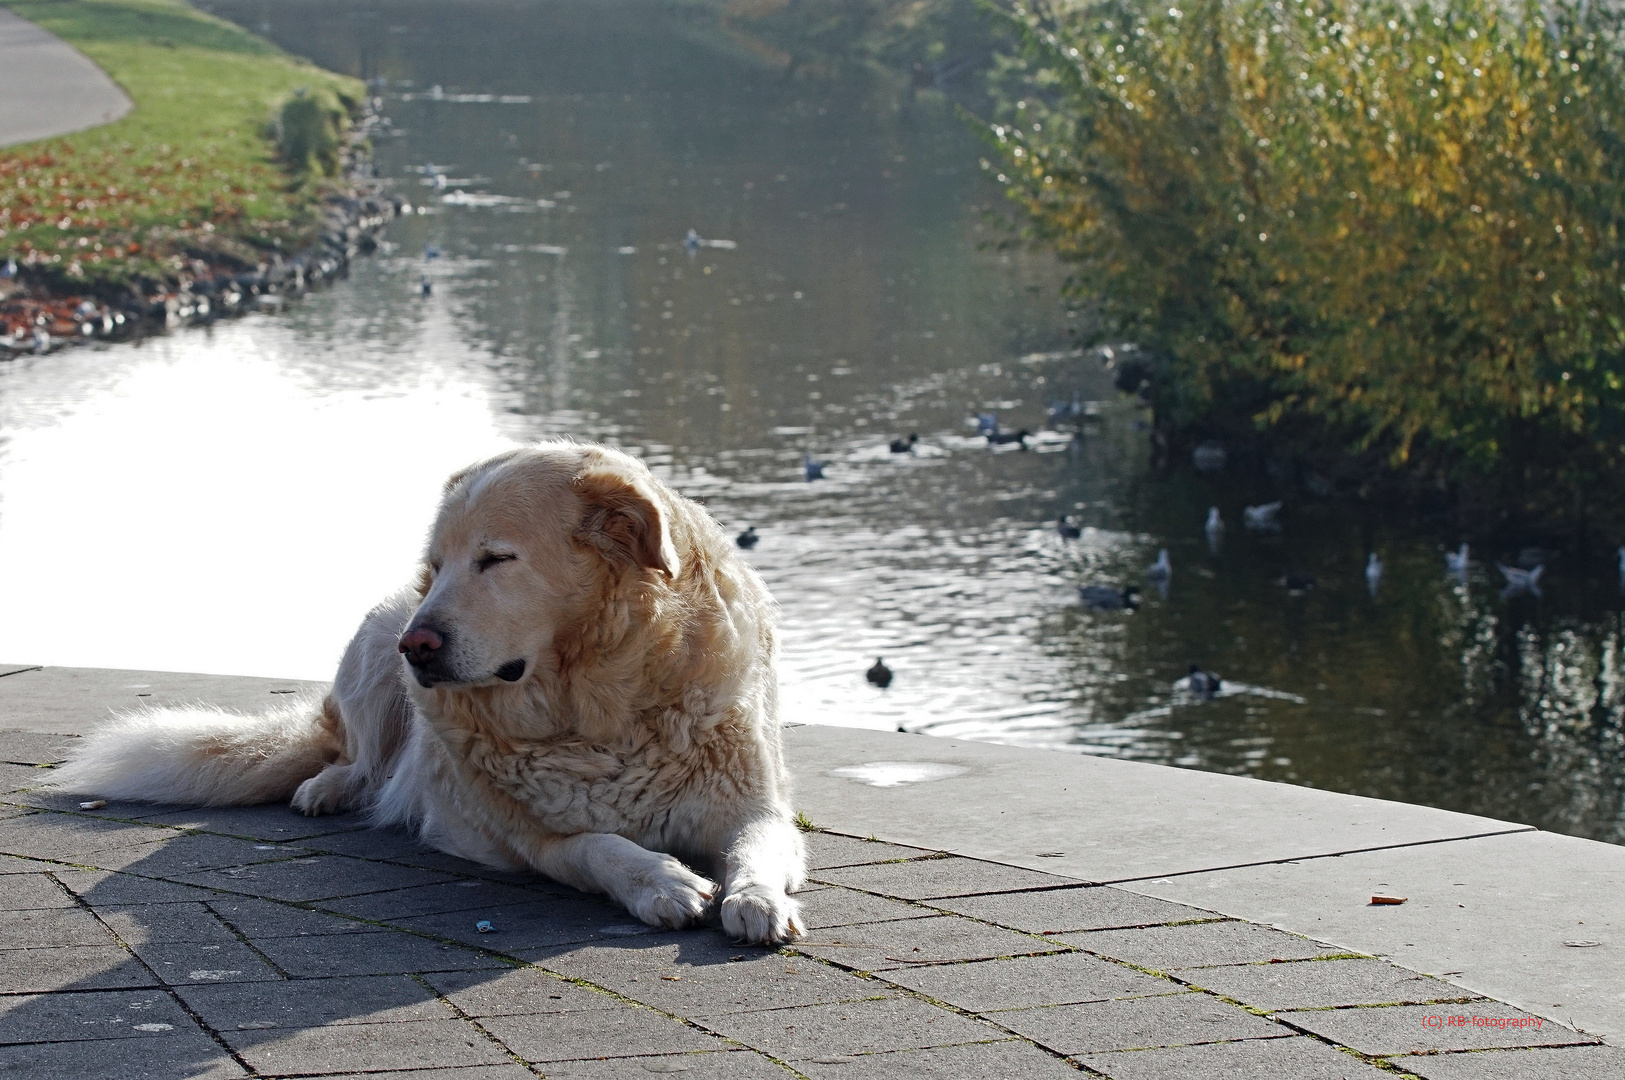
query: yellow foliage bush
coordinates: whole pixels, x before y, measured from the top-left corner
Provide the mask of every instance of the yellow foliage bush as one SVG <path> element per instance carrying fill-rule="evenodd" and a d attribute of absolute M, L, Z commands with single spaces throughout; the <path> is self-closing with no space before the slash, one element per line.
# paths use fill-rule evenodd
<path fill-rule="evenodd" d="M 1180 428 L 1222 427 L 1233 418 L 1330 431 L 1350 450 L 1381 449 L 1395 465 L 1419 461 L 1487 471 L 1539 469 L 1581 483 L 1618 464 L 1625 439 L 1625 281 L 1621 265 L 1625 183 L 1625 65 L 1614 15 L 1577 0 L 1514 9 L 1491 0 L 1198 0 L 1108 0 L 1103 5 L 1005 12 L 1026 48 L 1002 62 L 1000 110 L 984 130 L 995 160 L 985 161 L 1041 237 L 1076 268 L 1071 289 L 1100 313 L 1102 334 L 1134 338 L 1151 353 L 1158 419 Z"/>

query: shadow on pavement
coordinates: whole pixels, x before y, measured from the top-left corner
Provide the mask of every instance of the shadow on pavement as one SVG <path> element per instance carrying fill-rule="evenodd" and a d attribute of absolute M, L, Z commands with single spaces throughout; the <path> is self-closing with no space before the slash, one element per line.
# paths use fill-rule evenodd
<path fill-rule="evenodd" d="M 354 815 L 308 819 L 280 806 L 198 809 L 115 803 L 86 811 L 77 798 L 31 791 L 43 766 L 60 759 L 70 739 L 26 733 L 0 733 L 0 1076 L 137 1078 L 329 1074 L 473 1067 L 484 1080 L 534 1075 L 522 1062 L 545 1068 L 546 1075 L 598 1075 L 586 1060 L 637 1055 L 658 1065 L 664 1055 L 722 1054 L 705 1069 L 726 1076 L 789 1075 L 768 1059 L 665 1013 L 769 1007 L 775 984 L 810 975 L 811 1001 L 873 995 L 872 984 L 804 959 L 737 945 L 714 928 L 657 933 L 606 901 L 543 880 L 493 871 L 427 849 L 403 832 L 369 829 Z M 793 1005 L 809 1001 L 808 991 L 783 995 Z M 673 1058 L 669 1070 L 693 1066 L 691 1058 Z"/>

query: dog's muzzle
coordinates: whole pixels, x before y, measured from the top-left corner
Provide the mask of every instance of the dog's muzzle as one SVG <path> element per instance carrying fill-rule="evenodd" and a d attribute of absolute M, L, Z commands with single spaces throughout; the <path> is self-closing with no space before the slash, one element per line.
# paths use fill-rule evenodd
<path fill-rule="evenodd" d="M 451 672 L 446 669 L 445 659 L 449 651 L 447 633 L 429 626 L 408 627 L 399 639 L 397 645 L 398 651 L 404 655 L 416 679 L 422 686 L 429 687 L 438 682 L 455 681 Z"/>

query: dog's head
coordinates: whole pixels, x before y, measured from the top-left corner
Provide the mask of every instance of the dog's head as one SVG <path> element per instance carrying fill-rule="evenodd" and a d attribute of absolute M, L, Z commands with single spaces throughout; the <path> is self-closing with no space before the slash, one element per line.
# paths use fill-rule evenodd
<path fill-rule="evenodd" d="M 555 443 L 508 451 L 449 478 L 417 583 L 422 600 L 398 643 L 413 676 L 424 687 L 486 685 L 517 682 L 551 659 L 560 630 L 581 621 L 584 611 L 632 575 L 645 585 L 675 579 L 681 570 L 670 527 L 674 500 L 641 463 L 623 453 L 599 446 Z"/>

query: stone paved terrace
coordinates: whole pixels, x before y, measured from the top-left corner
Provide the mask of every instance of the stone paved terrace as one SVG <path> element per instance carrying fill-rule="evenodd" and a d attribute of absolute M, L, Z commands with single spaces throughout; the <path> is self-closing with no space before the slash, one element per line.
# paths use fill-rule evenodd
<path fill-rule="evenodd" d="M 42 773 L 112 709 L 150 701 L 203 699 L 250 709 L 300 685 L 244 678 L 0 666 L 0 1076 L 106 1078 L 358 1076 L 421 1080 L 636 1077 L 677 1071 L 722 1078 L 1242 1077 L 1615 1078 L 1625 1075 L 1620 922 L 1625 891 L 1625 851 L 1477 818 L 1158 767 L 842 729 L 800 728 L 786 732 L 802 805 L 815 822 L 807 938 L 782 951 L 736 946 L 714 928 L 656 933 L 605 902 L 535 878 L 483 870 L 347 816 L 307 819 L 280 807 L 205 810 L 130 804 L 80 810 L 78 798 L 36 793 Z M 1369 908 L 1376 885 L 1413 896 L 1401 907 Z M 1564 947 L 1561 937 L 1598 939 L 1598 947 Z"/>

